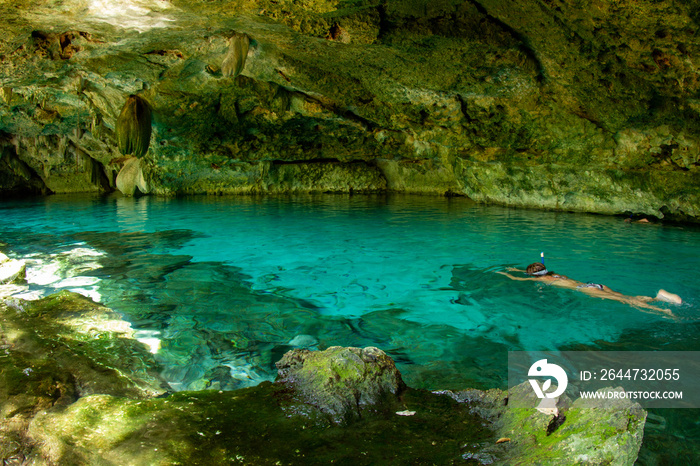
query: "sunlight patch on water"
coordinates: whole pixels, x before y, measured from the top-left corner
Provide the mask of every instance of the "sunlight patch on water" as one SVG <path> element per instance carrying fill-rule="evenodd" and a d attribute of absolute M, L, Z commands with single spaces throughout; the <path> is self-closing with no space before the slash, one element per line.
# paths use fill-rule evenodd
<path fill-rule="evenodd" d="M 161 332 L 154 330 L 139 330 L 134 332 L 134 338 L 143 344 L 148 348 L 150 353 L 157 354 L 161 347 Z"/>
<path fill-rule="evenodd" d="M 22 257 L 26 264 L 26 284 L 15 285 L 12 293 L 2 293 L 6 296 L 28 300 L 36 300 L 60 290 L 67 290 L 76 292 L 90 298 L 97 303 L 103 299 L 99 291 L 100 278 L 85 275 L 102 267 L 98 260 L 106 255 L 102 252 L 76 243 L 66 251 L 46 254 L 34 253 Z M 61 249 L 61 244 L 56 246 Z"/>

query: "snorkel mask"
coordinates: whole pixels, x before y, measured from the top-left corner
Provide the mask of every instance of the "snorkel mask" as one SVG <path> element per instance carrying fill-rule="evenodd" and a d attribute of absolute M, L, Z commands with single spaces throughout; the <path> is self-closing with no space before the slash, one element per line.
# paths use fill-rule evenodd
<path fill-rule="evenodd" d="M 541 276 L 545 275 L 549 272 L 548 271 L 544 265 L 544 252 L 541 252 L 541 261 L 542 267 L 537 267 L 541 264 L 535 263 L 531 264 L 527 269 L 528 269 L 527 274 L 533 276 Z M 532 268 L 538 268 L 539 270 L 531 272 L 529 270 Z"/>

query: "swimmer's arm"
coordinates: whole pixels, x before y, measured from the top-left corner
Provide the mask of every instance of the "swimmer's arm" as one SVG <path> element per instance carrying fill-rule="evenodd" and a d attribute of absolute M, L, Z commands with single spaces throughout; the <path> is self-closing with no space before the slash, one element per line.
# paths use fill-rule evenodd
<path fill-rule="evenodd" d="M 496 273 L 507 276 L 509 278 L 513 280 L 522 281 L 526 281 L 537 280 L 537 278 L 531 277 L 517 277 L 510 274 L 506 272 L 498 271 Z M 513 269 L 508 269 L 511 270 Z"/>

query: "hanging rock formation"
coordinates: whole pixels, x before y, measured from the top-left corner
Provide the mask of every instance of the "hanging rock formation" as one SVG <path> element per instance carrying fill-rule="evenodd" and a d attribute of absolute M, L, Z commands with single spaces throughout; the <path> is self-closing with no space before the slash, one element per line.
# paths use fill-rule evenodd
<path fill-rule="evenodd" d="M 140 193 L 145 194 L 149 193 L 149 188 L 143 174 L 140 159 L 134 157 L 127 160 L 116 178 L 116 188 L 123 194 L 130 196 L 135 194 L 137 187 Z"/>
<path fill-rule="evenodd" d="M 243 70 L 249 49 L 250 41 L 247 35 L 238 33 L 236 33 L 229 39 L 229 50 L 222 64 L 222 73 L 224 77 L 237 77 L 241 72 Z"/>
<path fill-rule="evenodd" d="M 476 200 L 507 205 L 613 214 L 632 213 L 695 221 L 700 217 L 700 83 L 694 68 L 700 48 L 698 8 L 691 2 L 641 0 L 633 3 L 602 0 L 585 9 L 560 0 L 406 1 L 316 1 L 302 6 L 290 0 L 194 3 L 188 0 L 138 3 L 151 11 L 136 17 L 127 9 L 68 0 L 58 12 L 52 0 L 40 0 L 31 4 L 0 5 L 1 29 L 6 40 L 0 47 L 0 152 L 0 190 L 22 192 L 113 191 L 122 162 L 119 116 L 126 98 L 137 94 L 151 105 L 153 136 L 138 133 L 140 143 L 130 149 L 142 155 L 141 165 L 155 194 L 320 191 L 348 192 L 381 191 L 468 196 Z M 308 170 L 333 176 L 307 176 Z M 144 143 L 152 137 L 153 143 L 146 153 Z"/>
<path fill-rule="evenodd" d="M 139 158 L 145 155 L 149 147 L 151 134 L 151 112 L 148 103 L 142 98 L 136 95 L 130 95 L 127 99 L 125 104 L 116 122 L 116 130 L 118 143 L 120 152 L 124 155 L 130 155 Z"/>

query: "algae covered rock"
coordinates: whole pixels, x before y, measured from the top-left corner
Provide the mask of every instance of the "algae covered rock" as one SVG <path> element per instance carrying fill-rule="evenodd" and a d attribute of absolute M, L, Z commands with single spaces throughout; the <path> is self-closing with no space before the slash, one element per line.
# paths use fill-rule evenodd
<path fill-rule="evenodd" d="M 477 413 L 487 421 L 502 439 L 508 439 L 500 458 L 505 464 L 608 465 L 634 465 L 641 445 L 647 413 L 638 403 L 622 398 L 612 401 L 606 409 L 585 407 L 585 400 L 579 399 L 572 402 L 565 398 L 558 399 L 556 414 L 541 410 L 508 406 L 536 406 L 538 401 L 528 383 L 523 383 L 506 392 L 499 390 L 468 390 L 457 392 L 440 392 L 470 406 L 472 411 Z"/>
<path fill-rule="evenodd" d="M 362 162 L 350 163 L 331 162 L 323 162 L 284 164 L 275 164 L 270 167 L 265 193 L 373 193 L 386 191 L 387 185 L 386 180 L 379 169 Z"/>
<path fill-rule="evenodd" d="M 405 387 L 401 376 L 392 359 L 382 351 L 374 347 L 362 348 L 330 347 L 324 351 L 314 352 L 303 349 L 297 349 L 287 352 L 277 364 L 278 376 L 276 383 L 285 386 L 294 393 L 294 397 L 302 404 L 328 414 L 334 422 L 341 422 L 360 417 L 362 409 L 385 402 L 395 401 Z"/>
<path fill-rule="evenodd" d="M 615 214 L 632 213 L 697 222 L 700 217 L 700 104 L 697 97 L 700 86 L 692 59 L 700 49 L 694 2 L 621 2 L 605 0 L 586 10 L 575 2 L 534 2 L 527 0 L 440 1 L 294 0 L 218 2 L 149 2 L 134 16 L 129 8 L 105 11 L 68 5 L 59 12 L 50 0 L 0 5 L 0 30 L 6 39 L 0 47 L 0 192 L 102 192 L 115 190 L 115 170 L 124 154 L 141 157 L 151 193 L 165 195 L 204 193 L 371 192 L 381 191 L 468 196 L 477 201 L 525 207 Z"/>
<path fill-rule="evenodd" d="M 70 380 L 70 392 L 76 397 L 96 393 L 145 398 L 165 393 L 168 389 L 158 375 L 157 365 L 145 346 L 134 339 L 130 324 L 124 321 L 119 314 L 77 293 L 64 291 L 36 301 L 24 301 L 10 298 L 0 302 L 0 324 L 7 344 L 12 348 L 8 365 L 14 371 L 24 369 L 35 378 L 38 370 L 50 370 L 61 374 L 61 379 Z M 17 357 L 24 362 L 12 361 Z"/>
<path fill-rule="evenodd" d="M 115 313 L 75 293 L 63 292 L 33 303 L 8 299 L 0 305 L 0 342 L 7 356 L 0 358 L 0 461 L 34 464 L 360 464 L 533 464 L 631 464 L 639 446 L 645 413 L 623 402 L 611 413 L 591 409 L 586 414 L 575 403 L 566 409 L 566 419 L 552 428 L 554 418 L 533 409 L 511 409 L 506 406 L 507 393 L 499 390 L 431 393 L 406 387 L 391 358 L 377 348 L 331 347 L 324 351 L 292 350 L 278 364 L 278 382 L 232 391 L 206 390 L 164 394 L 156 388 L 158 379 L 149 375 L 154 366 L 141 346 L 129 338 L 129 327 Z M 529 396 L 525 389 L 510 396 Z M 616 455 L 615 442 L 621 445 Z"/>
<path fill-rule="evenodd" d="M 44 299 L 32 302 L 9 298 L 0 301 L 0 348 L 3 352 L 0 362 L 0 459 L 7 464 L 20 464 L 34 453 L 36 444 L 27 434 L 30 425 L 37 414 L 63 410 L 79 398 L 96 393 L 123 396 L 138 400 L 165 393 L 166 389 L 157 374 L 157 366 L 143 345 L 133 339 L 129 325 L 118 314 L 76 293 L 62 292 Z M 60 455 L 49 461 L 40 458 L 36 464 L 60 464 Z M 55 446 L 65 450 L 65 446 Z"/>
<path fill-rule="evenodd" d="M 322 421 L 323 413 L 304 413 L 289 411 L 288 404 L 290 388 L 284 384 L 266 382 L 257 386 L 228 392 L 213 390 L 174 393 L 167 397 L 138 400 L 102 395 L 85 396 L 64 409 L 48 411 L 35 416 L 27 433 L 37 445 L 30 457 L 39 463 L 98 464 L 327 464 L 332 463 L 362 465 L 387 464 L 449 464 L 463 461 L 465 453 L 472 457 L 492 458 L 504 447 L 496 445 L 494 432 L 484 424 L 480 417 L 469 412 L 469 407 L 450 398 L 408 388 L 402 394 L 400 401 L 378 405 L 362 411 L 363 415 L 344 425 Z"/>
<path fill-rule="evenodd" d="M 366 412 L 365 416 L 347 425 L 318 423 L 306 416 L 293 414 L 279 407 L 286 396 L 284 386 L 264 382 L 259 386 L 228 392 L 215 391 L 177 392 L 168 397 L 145 400 L 134 400 L 103 395 L 83 397 L 65 409 L 48 411 L 35 417 L 29 428 L 29 436 L 38 444 L 30 456 L 40 464 L 55 462 L 66 464 L 196 464 L 207 465 L 230 464 L 341 464 L 364 465 L 389 464 L 449 464 L 462 461 L 466 451 L 472 456 L 493 458 L 483 450 L 495 445 L 495 435 L 476 415 L 470 414 L 467 406 L 444 396 L 408 389 L 403 398 L 401 411 L 410 410 L 414 415 L 399 415 L 394 411 Z"/>

